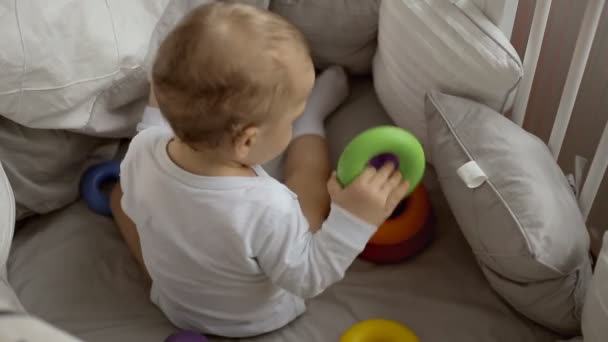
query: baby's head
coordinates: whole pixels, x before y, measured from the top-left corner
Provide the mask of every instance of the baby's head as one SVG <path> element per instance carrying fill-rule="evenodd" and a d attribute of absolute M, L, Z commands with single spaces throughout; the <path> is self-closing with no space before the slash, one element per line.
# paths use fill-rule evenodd
<path fill-rule="evenodd" d="M 314 69 L 304 37 L 297 29 L 276 14 L 247 5 L 222 2 L 215 2 L 196 9 L 181 21 L 160 46 L 152 72 L 153 88 L 160 108 L 179 140 L 195 150 L 212 150 L 245 165 L 259 164 L 274 158 L 286 148 L 291 138 L 292 123 L 304 110 L 308 96 L 314 83 Z"/>

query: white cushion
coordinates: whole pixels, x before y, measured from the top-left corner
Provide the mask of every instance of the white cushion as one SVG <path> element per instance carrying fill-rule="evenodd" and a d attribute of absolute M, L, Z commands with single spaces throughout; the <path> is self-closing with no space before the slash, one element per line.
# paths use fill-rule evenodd
<path fill-rule="evenodd" d="M 15 213 L 15 205 L 13 192 L 0 161 L 0 277 L 6 276 L 6 264 L 14 231 Z"/>
<path fill-rule="evenodd" d="M 348 0 L 272 0 L 270 9 L 286 18 L 304 33 L 311 47 L 316 68 L 323 69 L 331 65 L 340 65 L 345 67 L 349 72 L 357 74 L 367 74 L 371 72 L 372 59 L 376 49 L 378 22 L 378 15 L 380 0 L 360 0 L 356 1 Z"/>
<path fill-rule="evenodd" d="M 78 130 L 89 134 L 113 136 L 129 135 L 141 115 L 142 103 L 133 104 L 134 100 L 144 97 L 148 89 L 142 65 L 147 49 L 150 35 L 168 0 L 118 0 L 96 1 L 64 0 L 28 0 L 24 1 L 4 1 L 0 3 L 0 31 L 3 35 L 0 44 L 0 114 L 28 127 Z"/>
<path fill-rule="evenodd" d="M 373 67 L 375 87 L 381 102 L 396 124 L 410 131 L 420 139 L 427 152 L 427 137 L 424 113 L 424 96 L 428 90 L 438 90 L 471 98 L 492 108 L 501 113 L 507 112 L 511 107 L 522 73 L 522 66 L 519 57 L 502 32 L 493 24 L 486 17 L 471 0 L 414 0 L 382 1 L 380 9 L 378 48 Z"/>
<path fill-rule="evenodd" d="M 593 278 L 587 296 L 583 310 L 582 327 L 584 339 L 585 342 L 603 342 L 608 341 L 608 248 L 608 232 L 604 236 L 603 247 L 598 257 Z"/>
<path fill-rule="evenodd" d="M 0 161 L 0 312 L 21 312 L 23 309 L 15 293 L 8 282 L 7 275 L 7 261 L 14 233 L 15 215 L 15 204 L 12 190 Z"/>
<path fill-rule="evenodd" d="M 518 9 L 519 0 L 473 0 L 477 7 L 481 9 L 484 14 L 499 28 L 500 28 L 509 40 L 511 37 L 513 28 Z"/>

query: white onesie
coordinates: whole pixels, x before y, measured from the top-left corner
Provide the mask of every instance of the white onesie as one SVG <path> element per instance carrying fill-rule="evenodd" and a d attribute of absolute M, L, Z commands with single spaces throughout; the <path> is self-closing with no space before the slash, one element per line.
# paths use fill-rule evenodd
<path fill-rule="evenodd" d="M 309 225 L 300 208 L 297 196 L 284 185 L 267 175 L 261 167 L 253 167 L 257 177 L 209 177 L 194 175 L 178 167 L 168 156 L 167 145 L 173 135 L 169 129 L 154 127 L 143 131 L 134 138 L 121 166 L 122 206 L 127 215 L 135 222 L 142 246 L 144 262 L 152 279 L 151 298 L 174 324 L 181 328 L 230 337 L 242 337 L 256 335 L 275 330 L 287 324 L 305 311 L 304 299 L 315 296 L 340 279 L 375 231 L 376 227 L 366 223 L 334 205 L 321 230 L 314 234 L 309 231 Z"/>

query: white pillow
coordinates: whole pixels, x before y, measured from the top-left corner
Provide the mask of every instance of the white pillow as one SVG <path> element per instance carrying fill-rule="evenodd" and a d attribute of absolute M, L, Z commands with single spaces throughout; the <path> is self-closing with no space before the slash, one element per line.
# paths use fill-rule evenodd
<path fill-rule="evenodd" d="M 0 277 L 5 277 L 7 272 L 6 265 L 14 231 L 15 215 L 15 204 L 12 190 L 1 163 L 0 161 Z"/>
<path fill-rule="evenodd" d="M 286 18 L 303 32 L 310 44 L 315 65 L 319 69 L 324 69 L 331 65 L 342 65 L 351 73 L 358 74 L 367 74 L 371 72 L 372 59 L 376 49 L 380 0 L 329 0 L 272 0 L 270 9 Z"/>
<path fill-rule="evenodd" d="M 373 66 L 375 88 L 381 102 L 396 124 L 410 131 L 419 138 L 428 153 L 424 103 L 425 94 L 432 89 L 470 98 L 487 105 L 503 114 L 510 109 L 522 74 L 522 66 L 518 55 L 504 35 L 480 10 L 471 0 L 416 0 L 394 0 L 381 2 L 378 47 Z"/>
<path fill-rule="evenodd" d="M 12 240 L 13 239 L 15 218 L 15 204 L 12 190 L 0 161 L 0 313 L 5 312 L 13 312 L 18 311 L 22 313 L 23 309 L 15 293 L 8 283 L 7 276 L 7 262 Z"/>
<path fill-rule="evenodd" d="M 582 325 L 583 334 L 585 342 L 603 342 L 608 341 L 608 248 L 608 232 L 604 236 L 603 247 L 597 259 L 594 275 L 588 292 L 583 310 Z"/>
<path fill-rule="evenodd" d="M 141 114 L 143 103 L 135 104 L 131 102 L 146 96 L 148 88 L 142 65 L 147 52 L 150 35 L 168 0 L 118 0 L 96 1 L 62 0 L 31 0 L 27 1 L 0 1 L 0 31 L 3 35 L 0 44 L 0 113 L 12 120 L 26 126 L 36 128 L 69 129 L 96 135 L 113 136 L 123 136 L 130 135 Z"/>

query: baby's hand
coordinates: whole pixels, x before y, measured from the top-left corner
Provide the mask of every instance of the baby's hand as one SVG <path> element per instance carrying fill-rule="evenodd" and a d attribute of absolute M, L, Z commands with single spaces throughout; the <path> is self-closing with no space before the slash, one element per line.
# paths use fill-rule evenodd
<path fill-rule="evenodd" d="M 388 163 L 378 170 L 372 167 L 366 168 L 361 175 L 345 188 L 342 188 L 336 178 L 335 171 L 328 183 L 328 190 L 333 202 L 364 221 L 377 226 L 383 223 L 392 213 L 396 207 L 408 192 L 409 187 L 409 183 L 403 182 L 400 172 L 394 168 L 393 163 Z"/>

